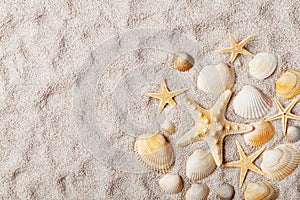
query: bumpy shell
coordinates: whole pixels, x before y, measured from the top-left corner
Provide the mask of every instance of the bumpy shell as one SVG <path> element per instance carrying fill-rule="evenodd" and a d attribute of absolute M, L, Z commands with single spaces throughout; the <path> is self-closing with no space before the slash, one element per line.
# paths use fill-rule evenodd
<path fill-rule="evenodd" d="M 182 180 L 179 175 L 170 174 L 166 174 L 159 180 L 159 184 L 162 190 L 166 192 L 167 193 L 173 194 L 177 194 L 177 193 L 181 192 L 182 188 L 183 188 L 183 184 Z"/>
<path fill-rule="evenodd" d="M 198 184 L 192 184 L 192 185 L 188 190 L 185 197 L 186 197 L 186 200 L 207 200 L 208 194 L 209 196 L 209 191 L 210 191 L 207 185 L 200 183 Z"/>
<path fill-rule="evenodd" d="M 247 85 L 243 87 L 243 88 L 237 95 L 233 101 L 233 105 L 235 113 L 240 116 L 246 118 L 260 118 L 266 115 L 270 109 L 272 105 L 272 102 L 270 98 L 262 92 L 254 87 L 250 85 Z"/>
<path fill-rule="evenodd" d="M 135 145 L 135 153 L 137 154 L 138 158 L 142 163 L 146 167 L 150 169 L 158 172 L 165 173 L 171 168 L 173 163 L 174 163 L 174 156 L 173 151 L 171 146 L 166 140 L 162 133 L 155 133 L 157 134 L 147 135 L 147 134 L 139 136 L 136 140 Z"/>
<path fill-rule="evenodd" d="M 300 153 L 298 150 L 287 144 L 283 144 L 276 147 L 272 150 L 266 151 L 263 154 L 263 159 L 261 164 L 261 168 L 265 176 L 272 180 L 281 180 L 292 173 L 297 167 L 300 160 Z"/>
<path fill-rule="evenodd" d="M 216 164 L 214 160 L 210 151 L 204 151 L 200 149 L 198 149 L 194 151 L 194 152 L 188 159 L 186 165 L 186 174 L 188 178 L 192 181 L 197 181 L 202 179 L 208 176 L 215 170 L 216 166 Z"/>
<path fill-rule="evenodd" d="M 210 93 L 221 93 L 228 89 L 231 89 L 233 86 L 235 81 L 235 77 L 233 69 L 224 64 L 219 64 L 217 65 L 213 65 L 204 67 L 200 72 L 198 77 L 197 84 L 199 89 L 205 92 Z"/>
<path fill-rule="evenodd" d="M 248 133 L 244 134 L 244 137 L 245 141 L 248 145 L 255 146 L 260 146 L 272 139 L 275 133 L 275 129 L 271 122 L 263 120 L 261 120 L 251 125 L 254 127 L 254 130 Z"/>
<path fill-rule="evenodd" d="M 166 119 L 162 125 L 162 130 L 168 134 L 170 135 L 174 133 L 175 133 L 176 129 L 176 128 L 175 124 L 171 121 L 167 119 L 167 121 Z"/>
<path fill-rule="evenodd" d="M 262 80 L 268 77 L 275 71 L 277 64 L 277 60 L 276 56 L 270 53 L 262 52 L 264 53 L 258 53 L 249 63 L 249 70 L 251 75 L 258 79 Z"/>
<path fill-rule="evenodd" d="M 280 77 L 276 82 L 276 91 L 277 93 L 281 98 L 290 99 L 294 97 L 300 93 L 300 70 L 288 70 L 280 76 Z"/>
<path fill-rule="evenodd" d="M 192 56 L 186 53 L 182 52 L 180 52 L 174 59 L 174 68 L 180 71 L 187 71 L 192 68 L 194 64 L 194 60 Z"/>
<path fill-rule="evenodd" d="M 257 182 L 248 184 L 245 191 L 245 200 L 275 200 L 278 196 L 278 190 L 275 186 L 268 182 L 264 181 L 259 181 Z"/>
<path fill-rule="evenodd" d="M 216 194 L 217 192 L 217 197 L 222 200 L 232 200 L 235 192 L 233 186 L 227 183 L 225 183 L 218 187 Z"/>
<path fill-rule="evenodd" d="M 286 137 L 289 142 L 293 143 L 299 141 L 300 137 L 300 127 L 293 126 L 289 126 L 287 130 L 287 134 Z"/>

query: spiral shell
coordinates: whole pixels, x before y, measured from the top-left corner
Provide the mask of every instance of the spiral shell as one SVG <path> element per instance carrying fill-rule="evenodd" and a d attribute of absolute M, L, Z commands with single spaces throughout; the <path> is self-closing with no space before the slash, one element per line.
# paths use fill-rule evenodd
<path fill-rule="evenodd" d="M 254 127 L 254 130 L 248 133 L 244 134 L 244 137 L 246 144 L 253 146 L 260 146 L 272 139 L 275 133 L 275 129 L 271 122 L 263 120 L 261 120 L 251 125 Z"/>
<path fill-rule="evenodd" d="M 194 64 L 194 60 L 192 56 L 188 54 L 183 52 L 179 52 L 177 56 L 174 59 L 174 68 L 178 70 L 183 72 L 186 71 L 187 71 L 192 68 Z"/>
<path fill-rule="evenodd" d="M 182 191 L 183 185 L 182 179 L 181 179 L 179 175 L 169 174 L 165 174 L 159 181 L 159 185 L 161 188 L 161 189 L 167 193 L 174 194 L 176 194 Z"/>
<path fill-rule="evenodd" d="M 175 133 L 176 129 L 176 128 L 175 124 L 171 121 L 167 119 L 167 121 L 166 119 L 162 125 L 162 130 L 166 133 L 170 135 L 174 133 Z"/>
<path fill-rule="evenodd" d="M 300 70 L 288 70 L 280 76 L 280 78 L 276 81 L 275 86 L 276 84 L 276 91 L 278 95 L 282 98 L 286 99 L 290 99 L 294 97 L 300 93 Z"/>
<path fill-rule="evenodd" d="M 262 52 L 264 53 L 258 53 L 249 63 L 249 70 L 251 75 L 258 79 L 262 80 L 268 77 L 275 71 L 277 64 L 277 60 L 276 56 L 270 53 Z"/>
<path fill-rule="evenodd" d="M 233 186 L 227 183 L 225 183 L 221 185 L 218 188 L 216 194 L 217 192 L 217 197 L 222 200 L 232 200 L 235 192 Z"/>
<path fill-rule="evenodd" d="M 246 188 L 244 195 L 245 196 L 245 200 L 275 200 L 278 196 L 278 190 L 275 186 L 270 183 L 266 181 L 259 181 L 255 183 L 249 183 Z"/>
<path fill-rule="evenodd" d="M 289 142 L 294 143 L 298 141 L 299 141 L 300 137 L 300 127 L 293 126 L 289 126 L 287 130 L 287 132 L 286 137 Z"/>
<path fill-rule="evenodd" d="M 200 183 L 198 184 L 192 184 L 192 185 L 188 190 L 185 197 L 186 197 L 186 200 L 207 200 L 208 194 L 209 196 L 209 191 L 210 191 L 207 185 Z"/>

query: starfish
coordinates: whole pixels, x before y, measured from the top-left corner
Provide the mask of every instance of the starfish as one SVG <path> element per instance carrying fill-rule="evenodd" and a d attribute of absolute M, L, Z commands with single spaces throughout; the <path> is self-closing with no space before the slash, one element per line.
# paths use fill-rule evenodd
<path fill-rule="evenodd" d="M 210 149 L 213 157 L 217 165 L 220 166 L 223 161 L 223 141 L 226 135 L 238 134 L 247 132 L 252 131 L 253 127 L 249 125 L 231 122 L 225 119 L 225 114 L 226 108 L 232 94 L 231 90 L 226 90 L 219 98 L 215 104 L 210 110 L 206 110 L 190 99 L 186 97 L 186 106 L 191 114 L 195 122 L 194 127 L 178 140 L 177 143 L 178 146 L 185 146 L 189 144 L 200 140 L 204 140 L 207 142 Z"/>
<path fill-rule="evenodd" d="M 300 120 L 300 116 L 297 116 L 291 113 L 291 111 L 295 105 L 298 101 L 298 99 L 293 100 L 285 109 L 275 97 L 274 100 L 279 110 L 279 113 L 273 116 L 266 119 L 268 121 L 279 119 L 281 118 L 282 122 L 283 132 L 284 135 L 286 135 L 287 129 L 287 123 L 288 119 L 291 119 Z"/>
<path fill-rule="evenodd" d="M 253 163 L 258 157 L 265 149 L 265 147 L 262 148 L 254 153 L 248 157 L 244 152 L 239 142 L 237 140 L 236 143 L 238 150 L 240 158 L 240 160 L 227 163 L 225 163 L 221 166 L 230 167 L 236 167 L 241 168 L 240 177 L 239 187 L 241 188 L 242 185 L 245 179 L 246 175 L 248 171 L 249 170 L 253 171 L 262 175 L 263 175 L 262 171 L 254 164 Z"/>
<path fill-rule="evenodd" d="M 236 58 L 238 54 L 242 54 L 251 56 L 255 56 L 254 55 L 245 49 L 243 48 L 246 44 L 250 40 L 254 37 L 253 36 L 249 36 L 245 39 L 238 43 L 236 41 L 233 37 L 231 33 L 229 33 L 229 37 L 231 42 L 232 47 L 227 48 L 219 50 L 217 50 L 217 52 L 224 53 L 231 53 L 231 55 L 230 62 L 233 63 Z"/>
<path fill-rule="evenodd" d="M 162 91 L 161 93 L 145 93 L 144 95 L 146 96 L 155 98 L 160 99 L 160 103 L 159 108 L 157 114 L 158 116 L 167 104 L 174 105 L 176 105 L 176 103 L 173 98 L 182 93 L 188 90 L 187 88 L 178 90 L 176 91 L 172 91 L 172 92 L 168 90 L 166 83 L 164 79 L 162 79 L 162 83 L 161 87 Z"/>

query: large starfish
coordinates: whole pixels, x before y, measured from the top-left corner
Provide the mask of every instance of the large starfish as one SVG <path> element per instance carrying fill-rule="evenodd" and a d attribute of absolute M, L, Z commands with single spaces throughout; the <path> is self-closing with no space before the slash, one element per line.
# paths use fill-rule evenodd
<path fill-rule="evenodd" d="M 240 178 L 239 187 L 241 187 L 245 179 L 248 170 L 250 170 L 263 175 L 262 171 L 254 164 L 253 163 L 258 157 L 265 149 L 265 147 L 262 148 L 254 153 L 248 157 L 244 152 L 239 142 L 237 140 L 236 143 L 238 150 L 240 158 L 240 160 L 227 163 L 225 163 L 221 166 L 232 167 L 236 167 L 241 168 L 240 174 Z"/>
<path fill-rule="evenodd" d="M 159 108 L 157 114 L 158 116 L 167 104 L 174 105 L 176 105 L 176 103 L 173 98 L 178 95 L 188 90 L 187 88 L 178 90 L 176 91 L 172 91 L 172 92 L 168 90 L 166 83 L 164 79 L 162 79 L 162 83 L 161 87 L 162 91 L 161 93 L 145 93 L 145 96 L 147 96 L 155 98 L 160 99 L 160 103 Z"/>
<path fill-rule="evenodd" d="M 242 54 L 251 56 L 255 56 L 254 55 L 242 47 L 244 47 L 248 41 L 252 39 L 252 36 L 249 36 L 240 42 L 238 44 L 236 41 L 233 37 L 231 33 L 229 33 L 229 36 L 232 47 L 227 48 L 219 50 L 217 50 L 217 52 L 224 53 L 231 53 L 231 55 L 230 62 L 233 63 L 234 61 L 238 55 L 238 54 Z"/>
<path fill-rule="evenodd" d="M 215 104 L 210 110 L 206 110 L 190 99 L 186 97 L 186 105 L 193 118 L 195 121 L 194 127 L 177 141 L 177 146 L 184 146 L 189 144 L 200 140 L 204 140 L 207 142 L 210 149 L 213 157 L 217 165 L 220 166 L 223 161 L 223 141 L 226 135 L 237 134 L 248 132 L 254 128 L 249 125 L 242 124 L 231 122 L 225 119 L 225 114 L 226 108 L 232 94 L 231 90 L 226 90 L 219 98 Z"/>
<path fill-rule="evenodd" d="M 287 129 L 287 123 L 288 119 L 291 119 L 300 120 L 300 116 L 297 116 L 291 113 L 291 111 L 295 105 L 298 101 L 298 99 L 294 99 L 285 109 L 275 97 L 274 100 L 279 110 L 279 113 L 273 116 L 266 119 L 268 121 L 274 120 L 276 119 L 280 119 L 280 117 L 282 121 L 283 133 L 285 135 L 286 135 Z"/>

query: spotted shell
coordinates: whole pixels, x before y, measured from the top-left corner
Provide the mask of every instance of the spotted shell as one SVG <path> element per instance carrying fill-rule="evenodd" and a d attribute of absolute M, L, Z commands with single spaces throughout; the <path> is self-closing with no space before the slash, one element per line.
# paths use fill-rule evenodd
<path fill-rule="evenodd" d="M 192 185 L 188 190 L 185 197 L 186 197 L 186 200 L 207 200 L 208 194 L 209 196 L 209 191 L 210 191 L 207 185 L 200 183 L 198 184 L 192 184 Z"/>
<path fill-rule="evenodd" d="M 222 200 L 232 200 L 235 192 L 233 186 L 227 183 L 223 183 L 223 184 L 219 186 L 216 193 L 217 193 L 217 197 Z"/>
<path fill-rule="evenodd" d="M 258 79 L 262 80 L 268 77 L 275 71 L 277 64 L 277 60 L 276 56 L 270 53 L 264 52 L 262 53 L 258 53 L 249 63 L 249 70 L 251 75 Z"/>
<path fill-rule="evenodd" d="M 290 145 L 286 144 L 284 144 L 276 147 L 272 150 L 266 151 L 263 153 L 263 159 L 261 165 L 262 172 L 263 172 L 265 176 L 272 180 L 281 180 L 292 173 L 297 167 L 300 161 L 300 152 L 296 149 Z"/>
<path fill-rule="evenodd" d="M 288 70 L 280 76 L 280 78 L 276 81 L 275 86 L 276 84 L 276 91 L 278 95 L 282 98 L 286 99 L 290 99 L 294 97 L 300 93 L 300 70 Z"/>
<path fill-rule="evenodd" d="M 259 181 L 255 183 L 249 183 L 246 188 L 244 195 L 245 196 L 245 200 L 275 200 L 278 196 L 278 190 L 275 186 L 270 183 L 266 181 Z"/>
<path fill-rule="evenodd" d="M 164 192 L 172 194 L 176 194 L 180 192 L 181 192 L 182 188 L 183 188 L 183 184 L 182 180 L 179 175 L 171 174 L 169 173 L 165 175 L 159 180 L 159 185 Z"/>
<path fill-rule="evenodd" d="M 292 143 L 296 142 L 300 140 L 300 127 L 294 126 L 289 126 L 287 130 L 287 132 L 286 137 L 288 141 Z"/>
<path fill-rule="evenodd" d="M 194 64 L 194 60 L 192 56 L 184 52 L 179 52 L 175 58 L 174 59 L 174 68 L 178 70 L 179 71 L 183 71 L 181 72 L 187 71 L 192 68 Z"/>
<path fill-rule="evenodd" d="M 253 146 L 260 146 L 272 139 L 275 133 L 275 129 L 271 122 L 263 120 L 261 120 L 251 125 L 254 127 L 254 130 L 248 133 L 244 134 L 244 137 L 246 144 Z"/>
<path fill-rule="evenodd" d="M 135 153 L 137 154 L 138 158 L 144 166 L 152 170 L 162 173 L 166 173 L 172 166 L 174 162 L 174 156 L 173 151 L 171 146 L 166 140 L 162 133 L 156 133 L 151 135 L 145 134 L 140 136 L 136 139 L 135 146 Z"/>
<path fill-rule="evenodd" d="M 171 121 L 167 119 L 167 121 L 166 119 L 162 125 L 162 130 L 166 133 L 170 135 L 174 133 L 175 133 L 176 129 L 176 128 L 175 124 Z"/>

